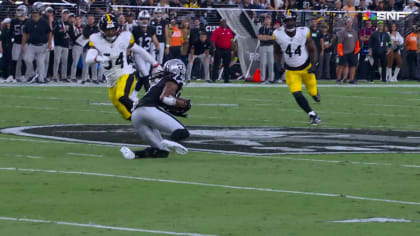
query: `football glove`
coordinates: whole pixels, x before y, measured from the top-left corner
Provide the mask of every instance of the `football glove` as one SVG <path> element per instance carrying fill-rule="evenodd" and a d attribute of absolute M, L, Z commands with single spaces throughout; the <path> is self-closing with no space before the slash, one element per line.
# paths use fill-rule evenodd
<path fill-rule="evenodd" d="M 187 113 L 191 108 L 192 107 L 191 102 L 191 100 L 186 100 L 186 106 L 182 108 L 174 106 L 167 106 L 166 109 L 168 112 L 175 116 L 179 116 L 182 117 L 187 118 L 188 114 Z"/>
<path fill-rule="evenodd" d="M 317 68 L 319 63 L 318 62 L 314 64 L 312 64 L 311 68 L 308 69 L 308 73 L 315 74 L 316 74 Z"/>

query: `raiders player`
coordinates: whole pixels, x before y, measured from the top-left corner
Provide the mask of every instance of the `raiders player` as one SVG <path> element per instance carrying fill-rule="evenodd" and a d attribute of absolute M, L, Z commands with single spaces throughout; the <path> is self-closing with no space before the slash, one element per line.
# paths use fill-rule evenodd
<path fill-rule="evenodd" d="M 15 79 L 18 81 L 24 82 L 24 77 L 22 77 L 22 63 L 23 55 L 21 52 L 21 47 L 23 32 L 23 28 L 25 24 L 27 19 L 28 11 L 27 7 L 25 5 L 21 5 L 17 8 L 16 13 L 16 18 L 12 19 L 11 24 L 12 38 L 13 42 L 12 53 L 12 63 L 13 67 L 12 71 L 16 72 L 15 73 Z"/>
<path fill-rule="evenodd" d="M 160 67 L 156 60 L 142 48 L 135 44 L 132 34 L 128 31 L 120 31 L 120 26 L 114 15 L 106 14 L 101 17 L 99 24 L 100 32 L 92 34 L 89 38 L 89 44 L 90 48 L 87 53 L 86 60 L 88 64 L 100 63 L 104 70 L 104 75 L 107 81 L 109 96 L 113 104 L 120 113 L 124 119 L 131 120 L 131 111 L 133 107 L 133 102 L 129 97 L 134 87 L 135 82 L 134 69 L 128 62 L 127 57 L 127 53 L 128 49 L 136 55 L 138 54 L 148 62 L 155 64 L 155 70 L 159 70 Z"/>
<path fill-rule="evenodd" d="M 160 64 L 164 63 L 163 62 L 165 47 L 166 37 L 168 30 L 168 24 L 167 20 L 162 18 L 163 11 L 162 8 L 157 8 L 154 12 L 154 18 L 151 22 L 151 26 L 155 27 L 156 31 L 156 36 L 158 40 L 159 44 L 159 52 L 157 56 L 157 59 Z"/>
<path fill-rule="evenodd" d="M 317 125 L 322 121 L 317 114 L 311 109 L 308 102 L 302 93 L 302 82 L 304 83 L 308 92 L 316 102 L 320 102 L 320 98 L 317 87 L 316 76 L 315 77 L 317 58 L 317 54 L 316 47 L 313 41 L 312 41 L 309 28 L 305 27 L 296 27 L 296 14 L 288 10 L 285 16 L 285 24 L 284 28 L 277 29 L 272 33 L 275 40 L 275 57 L 280 57 L 281 50 L 283 52 L 286 69 L 286 82 L 297 103 L 309 116 L 311 125 Z"/>
<path fill-rule="evenodd" d="M 150 13 L 146 10 L 142 10 L 138 16 L 138 26 L 133 27 L 133 35 L 135 40 L 137 44 L 143 48 L 148 52 L 155 58 L 155 54 L 152 45 L 153 43 L 155 46 L 155 48 L 159 48 L 159 43 L 157 40 L 154 27 L 149 26 L 150 17 Z M 150 73 L 151 64 L 145 61 L 139 54 L 133 56 L 134 58 L 136 67 L 139 74 L 139 80 L 136 85 L 131 97 L 132 100 L 138 100 L 137 95 L 143 85 L 144 85 L 146 92 L 150 86 L 148 77 Z"/>
<path fill-rule="evenodd" d="M 166 62 L 163 68 L 162 76 L 159 82 L 155 85 L 151 87 L 149 91 L 145 94 L 136 107 L 133 112 L 132 119 L 132 123 L 136 131 L 144 141 L 152 147 L 139 151 L 132 151 L 126 147 L 122 147 L 120 150 L 125 159 L 152 158 L 163 158 L 168 156 L 171 149 L 175 150 L 178 154 L 186 154 L 189 150 L 177 142 L 189 137 L 189 130 L 165 110 L 161 109 L 165 106 L 169 112 L 173 109 L 178 109 L 182 110 L 181 115 L 190 109 L 191 105 L 190 100 L 186 100 L 178 96 L 185 80 L 186 67 L 182 61 L 178 59 L 173 59 Z M 169 140 L 163 139 L 160 132 L 170 133 Z"/>

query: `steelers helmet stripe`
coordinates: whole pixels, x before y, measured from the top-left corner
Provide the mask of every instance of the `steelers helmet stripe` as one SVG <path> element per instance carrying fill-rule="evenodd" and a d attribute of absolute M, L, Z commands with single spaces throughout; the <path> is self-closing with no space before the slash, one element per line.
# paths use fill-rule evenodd
<path fill-rule="evenodd" d="M 107 20 L 109 25 L 110 24 L 111 26 L 112 22 L 109 14 L 106 14 Z"/>

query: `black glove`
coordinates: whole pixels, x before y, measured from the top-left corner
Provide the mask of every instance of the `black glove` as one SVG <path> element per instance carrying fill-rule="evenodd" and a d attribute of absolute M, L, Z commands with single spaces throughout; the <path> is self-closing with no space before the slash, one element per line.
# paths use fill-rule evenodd
<path fill-rule="evenodd" d="M 170 113 L 175 116 L 178 116 L 186 118 L 188 115 L 189 114 L 185 114 L 191 109 L 191 100 L 186 100 L 186 106 L 182 108 L 179 107 L 171 106 L 166 107 L 166 110 Z"/>
<path fill-rule="evenodd" d="M 313 64 L 312 64 L 311 68 L 308 69 L 308 73 L 315 74 L 316 74 L 316 73 L 319 63 L 318 62 Z"/>

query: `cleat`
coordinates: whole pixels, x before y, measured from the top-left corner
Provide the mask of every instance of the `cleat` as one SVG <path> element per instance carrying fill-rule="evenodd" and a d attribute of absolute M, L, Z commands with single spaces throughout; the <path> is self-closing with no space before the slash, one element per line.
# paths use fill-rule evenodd
<path fill-rule="evenodd" d="M 38 79 L 38 74 L 33 75 L 32 77 L 30 77 L 28 81 L 30 82 L 28 83 L 36 83 Z"/>
<path fill-rule="evenodd" d="M 69 83 L 71 82 L 67 79 L 62 79 L 61 82 L 68 83 Z"/>
<path fill-rule="evenodd" d="M 321 121 L 320 117 L 316 114 L 315 115 L 311 115 L 309 116 L 310 120 L 310 125 L 318 125 Z"/>
<path fill-rule="evenodd" d="M 320 103 L 321 101 L 321 99 L 319 91 L 318 91 L 316 96 L 312 96 L 312 98 L 313 98 L 315 102 Z"/>
<path fill-rule="evenodd" d="M 336 80 L 336 84 L 342 84 L 343 82 L 343 80 Z"/>
<path fill-rule="evenodd" d="M 131 160 L 136 158 L 135 154 L 127 147 L 122 147 L 120 150 L 120 151 L 125 159 L 127 159 Z"/>
<path fill-rule="evenodd" d="M 157 149 L 158 148 L 149 147 L 145 149 L 140 151 L 136 151 L 134 152 L 136 160 L 138 158 L 167 158 L 169 155 L 169 151 Z"/>
<path fill-rule="evenodd" d="M 165 139 L 161 142 L 162 146 L 168 149 L 172 149 L 173 150 L 179 154 L 184 155 L 188 153 L 188 149 L 181 145 L 181 144 L 171 141 Z"/>

